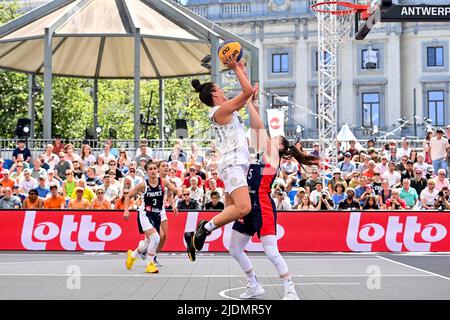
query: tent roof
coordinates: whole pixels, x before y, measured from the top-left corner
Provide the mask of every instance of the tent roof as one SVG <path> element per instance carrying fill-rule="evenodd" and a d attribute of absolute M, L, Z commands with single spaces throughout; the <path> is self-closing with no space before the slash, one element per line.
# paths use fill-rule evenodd
<path fill-rule="evenodd" d="M 211 52 L 209 36 L 217 34 L 200 23 L 169 1 L 157 0 L 56 0 L 45 4 L 0 27 L 0 68 L 34 74 L 44 74 L 44 44 L 47 31 L 52 35 L 52 70 L 54 75 L 89 78 L 134 78 L 134 46 L 135 34 L 139 31 L 141 39 L 140 44 L 141 78 L 164 78 L 205 74 L 209 74 L 210 70 L 201 66 L 200 61 Z"/>
<path fill-rule="evenodd" d="M 344 124 L 339 132 L 337 136 L 337 140 L 342 142 L 355 141 L 357 140 L 353 133 L 347 124 Z"/>

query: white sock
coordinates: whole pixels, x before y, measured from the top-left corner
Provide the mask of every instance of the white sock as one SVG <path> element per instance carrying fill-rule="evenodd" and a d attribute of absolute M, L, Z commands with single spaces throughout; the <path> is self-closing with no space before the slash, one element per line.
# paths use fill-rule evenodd
<path fill-rule="evenodd" d="M 132 254 L 131 257 L 135 259 L 139 257 L 139 253 L 137 249 L 135 249 Z"/>
<path fill-rule="evenodd" d="M 293 286 L 293 283 L 291 279 L 291 278 L 290 274 L 289 276 L 282 279 L 283 283 L 284 289 L 287 290 Z"/>
<path fill-rule="evenodd" d="M 156 261 L 154 261 L 156 257 L 155 255 L 150 255 L 152 256 L 149 255 L 150 260 L 149 263 L 153 263 Z"/>
<path fill-rule="evenodd" d="M 213 222 L 213 220 L 212 220 L 208 222 L 207 222 L 204 227 L 206 227 L 204 228 L 210 232 L 217 228 L 217 227 Z"/>
<path fill-rule="evenodd" d="M 250 286 L 254 287 L 255 286 L 259 283 L 258 282 L 256 276 L 256 275 L 253 269 L 252 268 L 249 272 L 245 272 L 247 276 L 248 281 L 250 282 Z"/>

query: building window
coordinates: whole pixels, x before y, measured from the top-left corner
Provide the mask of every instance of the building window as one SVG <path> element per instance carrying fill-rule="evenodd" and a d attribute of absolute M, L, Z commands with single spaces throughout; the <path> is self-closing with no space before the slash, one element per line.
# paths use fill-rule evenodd
<path fill-rule="evenodd" d="M 281 54 L 272 54 L 272 73 L 288 73 L 289 71 L 289 57 L 287 53 L 283 53 Z"/>
<path fill-rule="evenodd" d="M 361 69 L 365 70 L 372 69 L 378 69 L 380 68 L 379 63 L 379 50 L 377 49 L 365 49 L 361 50 Z"/>
<path fill-rule="evenodd" d="M 326 67 L 330 63 L 331 59 L 330 53 L 326 51 L 323 52 L 323 57 L 325 65 Z M 315 53 L 315 70 L 318 71 L 319 67 L 318 52 L 317 50 Z"/>
<path fill-rule="evenodd" d="M 440 47 L 427 47 L 427 66 L 430 67 L 437 67 L 444 66 L 444 50 L 442 46 L 438 46 Z"/>
<path fill-rule="evenodd" d="M 363 110 L 362 114 L 363 120 L 362 118 L 363 127 L 367 128 L 371 128 L 375 125 L 379 127 L 380 125 L 380 97 L 379 93 L 362 93 L 362 106 Z"/>
<path fill-rule="evenodd" d="M 432 125 L 439 126 L 443 126 L 444 124 L 444 91 L 440 90 L 438 91 L 428 91 L 427 99 L 428 101 L 428 116 L 432 121 Z"/>

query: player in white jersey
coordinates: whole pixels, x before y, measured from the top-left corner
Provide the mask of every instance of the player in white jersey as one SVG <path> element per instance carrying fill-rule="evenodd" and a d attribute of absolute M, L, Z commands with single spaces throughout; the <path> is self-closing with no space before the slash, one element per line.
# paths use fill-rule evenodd
<path fill-rule="evenodd" d="M 195 234 L 185 234 L 185 238 L 188 242 L 188 247 L 192 245 L 189 256 L 191 260 L 195 260 L 195 250 L 201 250 L 207 235 L 213 230 L 226 224 L 242 218 L 250 212 L 251 205 L 246 178 L 249 162 L 248 144 L 246 138 L 246 130 L 238 111 L 244 107 L 247 101 L 253 94 L 254 90 L 245 73 L 245 62 L 243 58 L 238 62 L 231 60 L 225 65 L 234 71 L 242 89 L 241 93 L 231 99 L 226 98 L 223 90 L 217 84 L 210 82 L 202 84 L 197 80 L 192 80 L 192 85 L 198 93 L 201 101 L 212 108 L 208 116 L 220 139 L 219 149 L 222 154 L 218 166 L 219 175 L 225 183 L 225 195 L 226 209 L 209 221 L 203 220 L 198 224 Z"/>

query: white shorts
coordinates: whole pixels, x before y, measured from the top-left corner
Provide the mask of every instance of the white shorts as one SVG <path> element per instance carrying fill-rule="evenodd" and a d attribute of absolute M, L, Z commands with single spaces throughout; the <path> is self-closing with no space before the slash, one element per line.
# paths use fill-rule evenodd
<path fill-rule="evenodd" d="M 249 165 L 236 165 L 238 166 L 227 167 L 223 169 L 219 172 L 219 175 L 223 181 L 225 186 L 224 191 L 229 194 L 230 194 L 236 189 L 240 187 L 247 186 L 247 176 Z"/>

